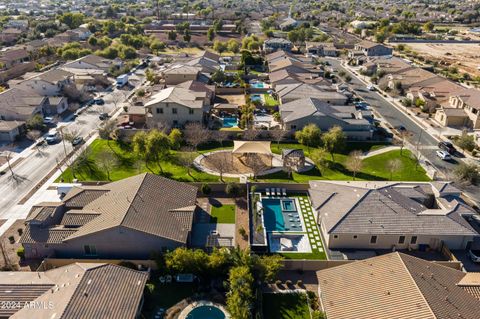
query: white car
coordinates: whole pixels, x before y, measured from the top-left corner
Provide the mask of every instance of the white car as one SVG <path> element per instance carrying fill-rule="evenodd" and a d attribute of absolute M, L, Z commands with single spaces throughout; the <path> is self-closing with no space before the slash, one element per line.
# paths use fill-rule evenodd
<path fill-rule="evenodd" d="M 367 86 L 367 89 L 370 91 L 375 91 L 375 87 L 371 84 Z"/>
<path fill-rule="evenodd" d="M 442 150 L 438 150 L 437 152 L 436 150 L 436 155 L 441 159 L 447 161 L 452 159 L 451 155 L 447 152 Z"/>
<path fill-rule="evenodd" d="M 44 117 L 43 122 L 43 123 L 47 125 L 54 124 L 55 122 L 54 118 L 52 117 Z"/>
<path fill-rule="evenodd" d="M 56 130 L 52 130 L 48 132 L 45 137 L 45 141 L 49 144 L 53 144 L 59 141 L 60 139 L 59 133 Z"/>

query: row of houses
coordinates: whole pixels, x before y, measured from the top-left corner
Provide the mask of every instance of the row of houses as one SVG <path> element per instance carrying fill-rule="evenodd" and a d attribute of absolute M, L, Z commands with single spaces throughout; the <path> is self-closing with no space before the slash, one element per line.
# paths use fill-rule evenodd
<path fill-rule="evenodd" d="M 361 140 L 369 139 L 373 136 L 370 121 L 364 117 L 364 113 L 356 110 L 354 106 L 346 105 L 352 94 L 340 86 L 335 87 L 323 77 L 323 71 L 319 68 L 284 51 L 280 50 L 265 56 L 270 71 L 269 76 L 270 83 L 276 94 L 280 103 L 279 110 L 284 130 L 300 130 L 306 125 L 311 123 L 316 124 L 323 132 L 336 125 L 340 126 L 349 138 Z"/>
<path fill-rule="evenodd" d="M 392 90 L 396 88 L 397 83 L 400 83 L 402 89 L 406 97 L 415 103 L 418 100 L 422 101 L 421 108 L 426 111 L 434 114 L 434 117 L 437 122 L 446 127 L 467 127 L 475 129 L 480 129 L 480 106 L 479 102 L 480 94 L 478 90 L 464 87 L 445 78 L 407 62 L 400 58 L 394 57 L 388 58 L 379 57 L 371 59 L 361 67 L 361 70 L 367 74 L 384 74 L 379 80 L 379 85 L 386 87 Z"/>
<path fill-rule="evenodd" d="M 108 69 L 116 62 L 93 55 L 90 55 L 49 70 L 42 73 L 28 73 L 9 82 L 10 88 L 0 93 L 0 123 L 2 123 L 0 131 L 2 141 L 13 141 L 18 134 L 24 131 L 21 127 L 24 123 L 36 115 L 44 116 L 60 116 L 70 109 L 69 99 L 70 95 L 74 93 L 78 94 L 87 93 L 96 89 L 96 83 L 104 81 L 108 81 L 106 76 Z M 16 122 L 18 125 L 11 124 Z"/>

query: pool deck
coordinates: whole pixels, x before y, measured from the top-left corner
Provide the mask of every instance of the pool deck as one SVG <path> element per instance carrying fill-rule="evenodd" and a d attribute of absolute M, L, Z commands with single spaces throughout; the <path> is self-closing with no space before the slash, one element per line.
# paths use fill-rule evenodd
<path fill-rule="evenodd" d="M 284 234 L 287 238 L 289 234 L 302 234 L 307 235 L 312 254 L 319 253 L 323 253 L 325 251 L 320 230 L 315 220 L 314 211 L 309 200 L 308 196 L 293 196 L 288 194 L 279 196 L 265 195 L 264 192 L 259 192 L 261 200 L 266 199 L 295 199 L 296 210 L 300 216 L 300 218 L 302 225 L 302 230 L 294 229 L 282 231 L 266 231 L 272 234 L 279 235 Z M 305 251 L 272 251 L 276 253 L 282 253 L 286 252 L 294 254 L 297 253 L 305 253 Z M 263 220 L 265 220 L 265 216 L 263 216 Z"/>

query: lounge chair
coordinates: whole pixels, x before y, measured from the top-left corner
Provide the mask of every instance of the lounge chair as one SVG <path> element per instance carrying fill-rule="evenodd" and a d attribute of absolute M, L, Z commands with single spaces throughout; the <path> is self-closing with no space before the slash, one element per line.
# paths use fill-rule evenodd
<path fill-rule="evenodd" d="M 284 188 L 282 188 L 282 194 L 283 196 L 287 196 L 286 189 Z"/>
<path fill-rule="evenodd" d="M 268 188 L 266 188 L 266 195 L 269 196 L 270 196 L 270 189 Z"/>
<path fill-rule="evenodd" d="M 280 188 L 276 188 L 276 192 L 278 196 L 281 196 L 281 192 Z"/>

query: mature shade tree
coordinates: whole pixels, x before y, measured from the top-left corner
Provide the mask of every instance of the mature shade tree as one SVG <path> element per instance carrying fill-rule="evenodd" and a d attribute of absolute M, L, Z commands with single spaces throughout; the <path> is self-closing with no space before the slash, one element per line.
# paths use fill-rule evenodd
<path fill-rule="evenodd" d="M 168 136 L 170 141 L 171 148 L 174 150 L 178 150 L 180 148 L 182 140 L 182 132 L 177 128 L 173 128 L 170 132 Z"/>
<path fill-rule="evenodd" d="M 326 158 L 327 152 L 324 148 L 319 148 L 312 150 L 309 157 L 313 162 L 315 166 L 316 166 L 320 173 L 323 173 L 324 169 L 328 167 L 328 162 Z"/>
<path fill-rule="evenodd" d="M 455 168 L 454 173 L 456 179 L 459 184 L 468 185 L 477 185 L 480 180 L 480 166 L 476 164 L 472 163 L 468 163 L 462 162 Z"/>
<path fill-rule="evenodd" d="M 151 158 L 154 160 L 159 168 L 161 174 L 164 173 L 162 165 L 162 161 L 169 155 L 170 151 L 170 140 L 168 136 L 164 133 L 155 129 L 150 131 L 147 135 L 146 144 L 146 150 Z"/>
<path fill-rule="evenodd" d="M 475 143 L 475 139 L 473 135 L 469 135 L 467 130 L 463 129 L 461 134 L 458 138 L 456 142 L 457 145 L 461 148 L 463 153 L 464 153 L 466 149 L 467 151 L 471 151 L 475 148 L 476 144 Z"/>
<path fill-rule="evenodd" d="M 237 266 L 230 269 L 228 282 L 229 284 L 229 289 L 226 300 L 227 308 L 233 319 L 251 319 L 251 308 L 254 296 L 252 287 L 254 279 L 248 266 Z"/>
<path fill-rule="evenodd" d="M 201 123 L 195 122 L 194 123 L 190 123 L 186 125 L 183 131 L 184 139 L 186 143 L 192 146 L 198 153 L 198 147 L 203 144 L 209 141 L 211 137 L 211 132 L 203 127 Z"/>
<path fill-rule="evenodd" d="M 298 141 L 300 143 L 306 146 L 308 151 L 310 150 L 310 147 L 315 147 L 320 145 L 322 138 L 321 130 L 319 129 L 317 125 L 313 124 L 309 124 L 305 126 L 304 126 L 302 130 L 295 132 L 295 137 Z"/>
<path fill-rule="evenodd" d="M 346 142 L 346 136 L 341 127 L 335 126 L 322 135 L 322 140 L 324 148 L 329 152 L 333 161 L 335 161 L 334 157 L 334 153 L 338 153 L 344 149 Z"/>
<path fill-rule="evenodd" d="M 99 168 L 101 168 L 106 174 L 108 181 L 112 181 L 111 180 L 110 174 L 112 169 L 117 165 L 118 165 L 118 158 L 115 153 L 114 154 L 111 150 L 105 149 L 99 152 L 96 157 L 96 160 L 98 164 Z"/>

